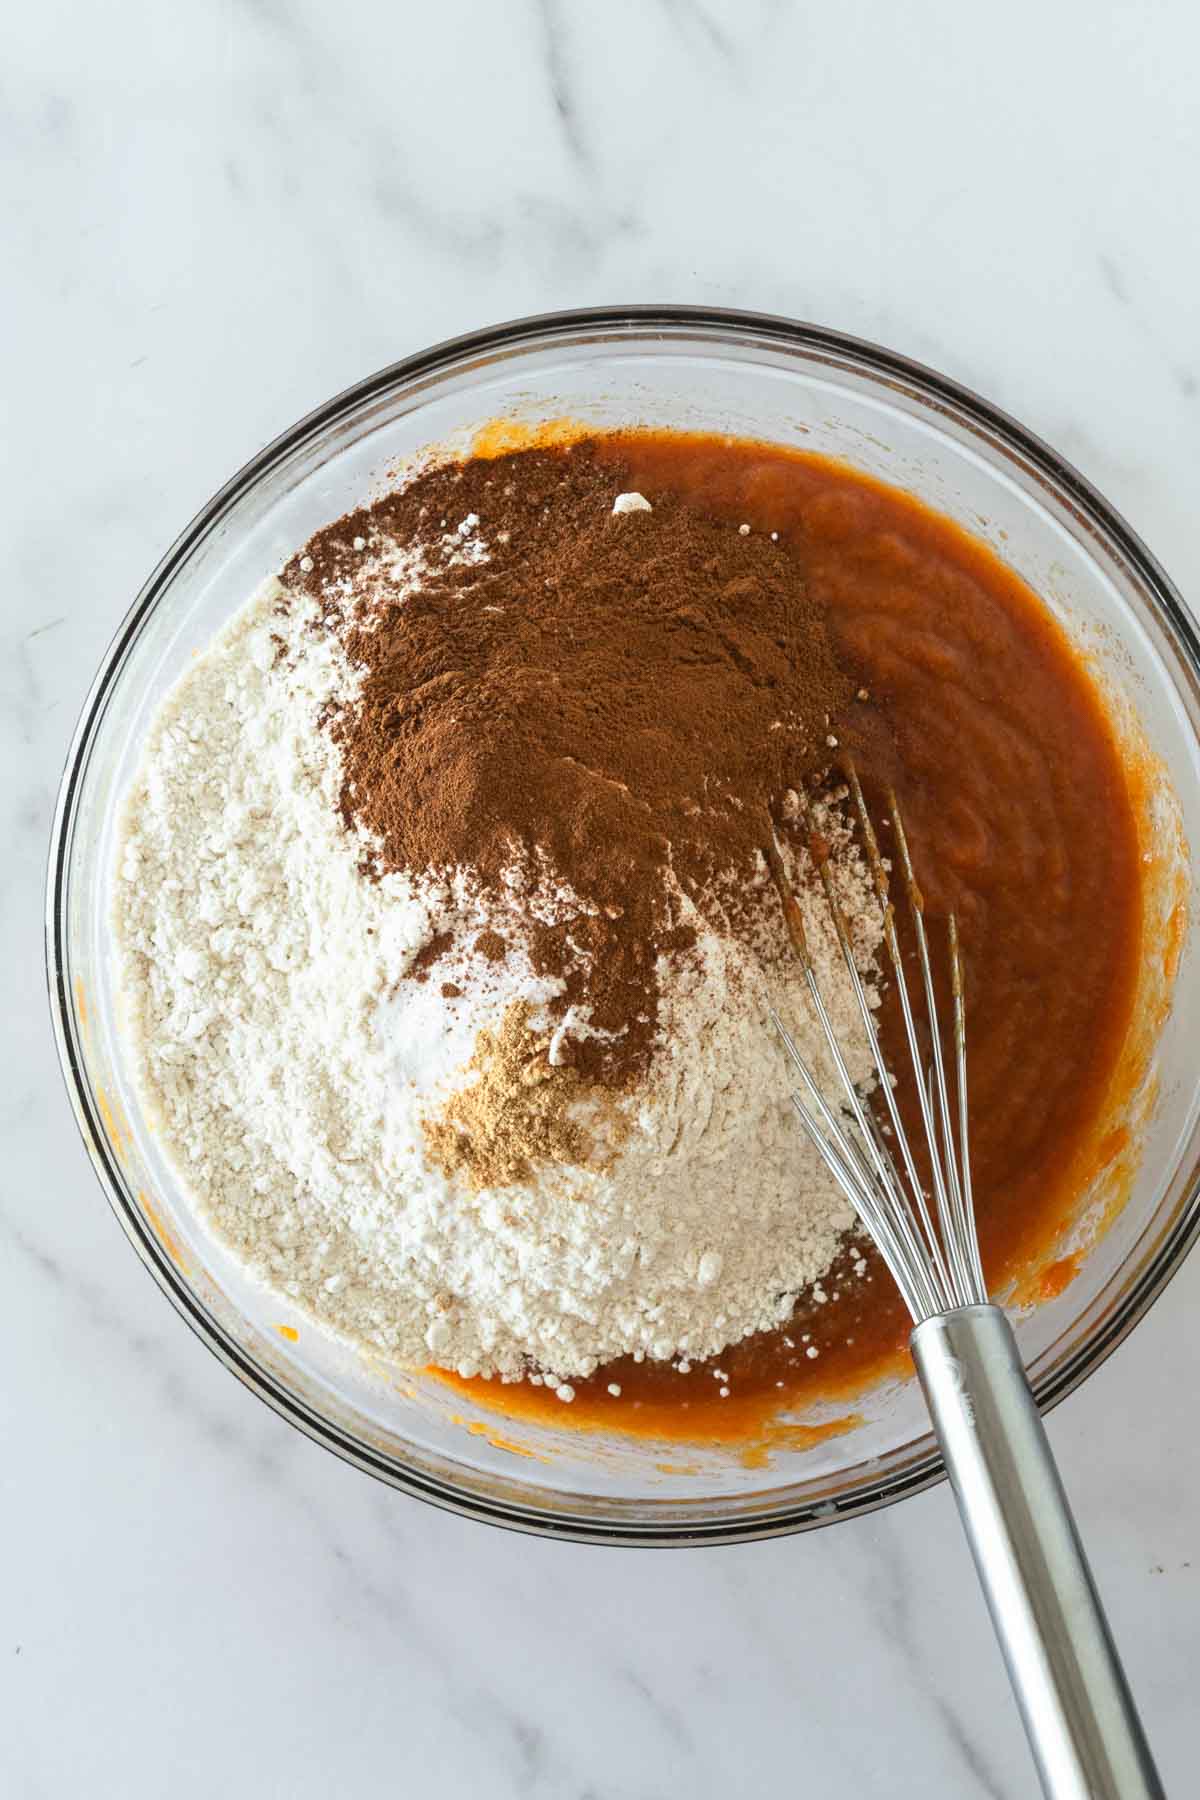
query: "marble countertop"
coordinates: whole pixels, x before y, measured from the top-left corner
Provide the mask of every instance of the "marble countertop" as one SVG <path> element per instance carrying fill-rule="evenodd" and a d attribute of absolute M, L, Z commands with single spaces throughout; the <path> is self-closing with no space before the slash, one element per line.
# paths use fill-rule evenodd
<path fill-rule="evenodd" d="M 4 1179 L 0 1193 L 2 1595 L 0 1789 L 14 1800 L 64 1795 L 312 1797 L 376 1792 L 617 1800 L 761 1793 L 1009 1800 L 1034 1792 L 1032 1770 L 945 1488 L 880 1515 L 790 1541 L 701 1553 L 605 1552 L 505 1536 L 420 1507 L 351 1471 L 273 1417 L 184 1328 L 130 1254 L 77 1143 L 48 1034 L 40 933 L 45 847 L 64 750 L 89 677 L 132 596 L 169 541 L 229 472 L 295 417 L 365 372 L 447 334 L 548 307 L 666 299 L 781 310 L 883 341 L 970 383 L 1058 445 L 1126 512 L 1185 591 L 1199 596 L 1200 240 L 1196 225 L 1198 15 L 1187 0 L 1102 7 L 1017 0 L 997 14 L 943 0 L 817 8 L 765 0 L 331 6 L 318 0 L 133 1 L 101 10 L 42 0 L 9 23 L 0 113 L 8 198 L 4 651 L 0 664 Z M 1199 1259 L 1194 1258 L 1132 1338 L 1049 1425 L 1170 1791 L 1191 1791 L 1200 1629 Z"/>

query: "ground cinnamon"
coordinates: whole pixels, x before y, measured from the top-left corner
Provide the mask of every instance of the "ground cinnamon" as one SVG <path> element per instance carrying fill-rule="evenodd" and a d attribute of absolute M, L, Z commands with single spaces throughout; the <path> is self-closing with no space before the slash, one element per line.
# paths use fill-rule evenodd
<path fill-rule="evenodd" d="M 363 592 L 345 647 L 366 672 L 360 700 L 328 721 L 344 757 L 343 815 L 382 845 L 371 872 L 465 870 L 496 907 L 497 929 L 475 943 L 481 957 L 503 958 L 506 936 L 518 930 L 536 969 L 565 983 L 555 1009 L 584 1008 L 599 1037 L 567 1039 L 565 1057 L 589 1080 L 620 1086 L 644 1069 L 656 1043 L 659 975 L 694 944 L 697 923 L 720 930 L 753 930 L 771 901 L 755 878 L 785 791 L 831 761 L 833 726 L 858 685 L 838 664 L 794 551 L 767 535 L 708 517 L 669 492 L 648 492 L 653 510 L 612 514 L 622 472 L 583 444 L 431 468 L 404 488 L 319 534 L 284 574 L 289 583 L 324 596 L 354 581 L 362 543 L 424 548 L 427 566 L 416 591 L 399 601 L 386 586 Z M 532 919 L 520 896 L 565 886 L 575 900 L 549 924 Z M 489 560 L 468 563 L 453 554 L 457 527 L 474 516 Z M 424 951 L 415 973 L 427 977 L 445 946 Z"/>

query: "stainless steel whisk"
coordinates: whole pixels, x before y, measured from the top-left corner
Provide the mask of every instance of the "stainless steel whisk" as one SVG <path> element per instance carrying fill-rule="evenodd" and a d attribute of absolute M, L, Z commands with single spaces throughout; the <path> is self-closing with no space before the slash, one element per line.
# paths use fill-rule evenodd
<path fill-rule="evenodd" d="M 887 800 L 898 865 L 912 923 L 930 1039 L 927 1065 L 923 1056 L 886 869 L 856 771 L 850 763 L 845 771 L 879 904 L 929 1156 L 929 1195 L 920 1178 L 826 855 L 815 858 L 874 1062 L 886 1125 L 856 1089 L 823 1000 L 801 914 L 776 846 L 768 853 L 790 934 L 843 1091 L 835 1101 L 823 1092 L 777 1012 L 771 1017 L 801 1081 L 791 1098 L 808 1137 L 873 1238 L 915 1322 L 909 1343 L 964 1528 L 1045 1792 L 1053 1800 L 1138 1800 L 1163 1794 L 1007 1317 L 987 1297 L 973 1209 L 968 1134 L 965 1010 L 958 933 L 953 915 L 947 923 L 953 1019 L 953 1098 L 941 1041 L 924 909 L 894 793 Z"/>

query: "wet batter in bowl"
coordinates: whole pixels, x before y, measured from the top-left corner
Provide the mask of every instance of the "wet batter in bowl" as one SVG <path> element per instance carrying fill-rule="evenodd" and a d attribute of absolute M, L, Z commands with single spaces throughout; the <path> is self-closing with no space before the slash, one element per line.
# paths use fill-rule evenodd
<path fill-rule="evenodd" d="M 825 810 L 869 979 L 879 949 L 863 874 L 839 822 L 836 758 L 851 747 L 866 780 L 898 787 L 931 913 L 956 909 L 966 950 L 977 1210 L 989 1279 L 998 1285 L 1049 1236 L 1093 1163 L 1133 1004 L 1141 908 L 1136 821 L 1114 732 L 1087 674 L 1045 608 L 983 545 L 903 496 L 835 464 L 756 443 L 640 433 L 435 467 L 314 539 L 185 681 L 161 720 L 129 812 L 117 913 L 149 1099 L 199 1207 L 253 1269 L 329 1326 L 409 1360 L 431 1360 L 516 1406 L 659 1430 L 735 1432 L 754 1411 L 876 1371 L 906 1334 L 898 1299 L 787 1115 L 786 1081 L 761 1020 L 768 997 L 801 1008 L 760 846 L 777 831 L 803 894 L 807 871 L 793 794 L 810 787 Z M 896 1028 L 882 991 L 885 1043 Z"/>

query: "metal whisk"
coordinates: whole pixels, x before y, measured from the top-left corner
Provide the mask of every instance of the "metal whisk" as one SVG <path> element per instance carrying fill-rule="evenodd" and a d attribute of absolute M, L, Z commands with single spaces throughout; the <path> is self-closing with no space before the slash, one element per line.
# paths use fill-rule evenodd
<path fill-rule="evenodd" d="M 928 1055 L 923 1054 L 885 865 L 856 771 L 849 763 L 845 772 L 881 912 L 884 937 L 898 998 L 929 1161 L 929 1193 L 919 1174 L 825 852 L 811 831 L 816 862 L 874 1062 L 883 1112 L 858 1092 L 824 1004 L 798 903 L 788 883 L 777 845 L 767 853 L 812 1003 L 842 1087 L 833 1100 L 821 1088 L 777 1012 L 771 1017 L 801 1081 L 791 1098 L 806 1134 L 872 1236 L 914 1320 L 910 1349 L 1045 1792 L 1053 1800 L 1146 1800 L 1163 1794 L 1007 1318 L 988 1298 L 975 1227 L 969 1153 L 964 992 L 956 921 L 948 920 L 948 952 L 953 1013 L 953 1057 L 943 1054 L 923 902 L 894 794 L 887 799 L 898 867 L 910 914 L 929 1034 Z"/>

